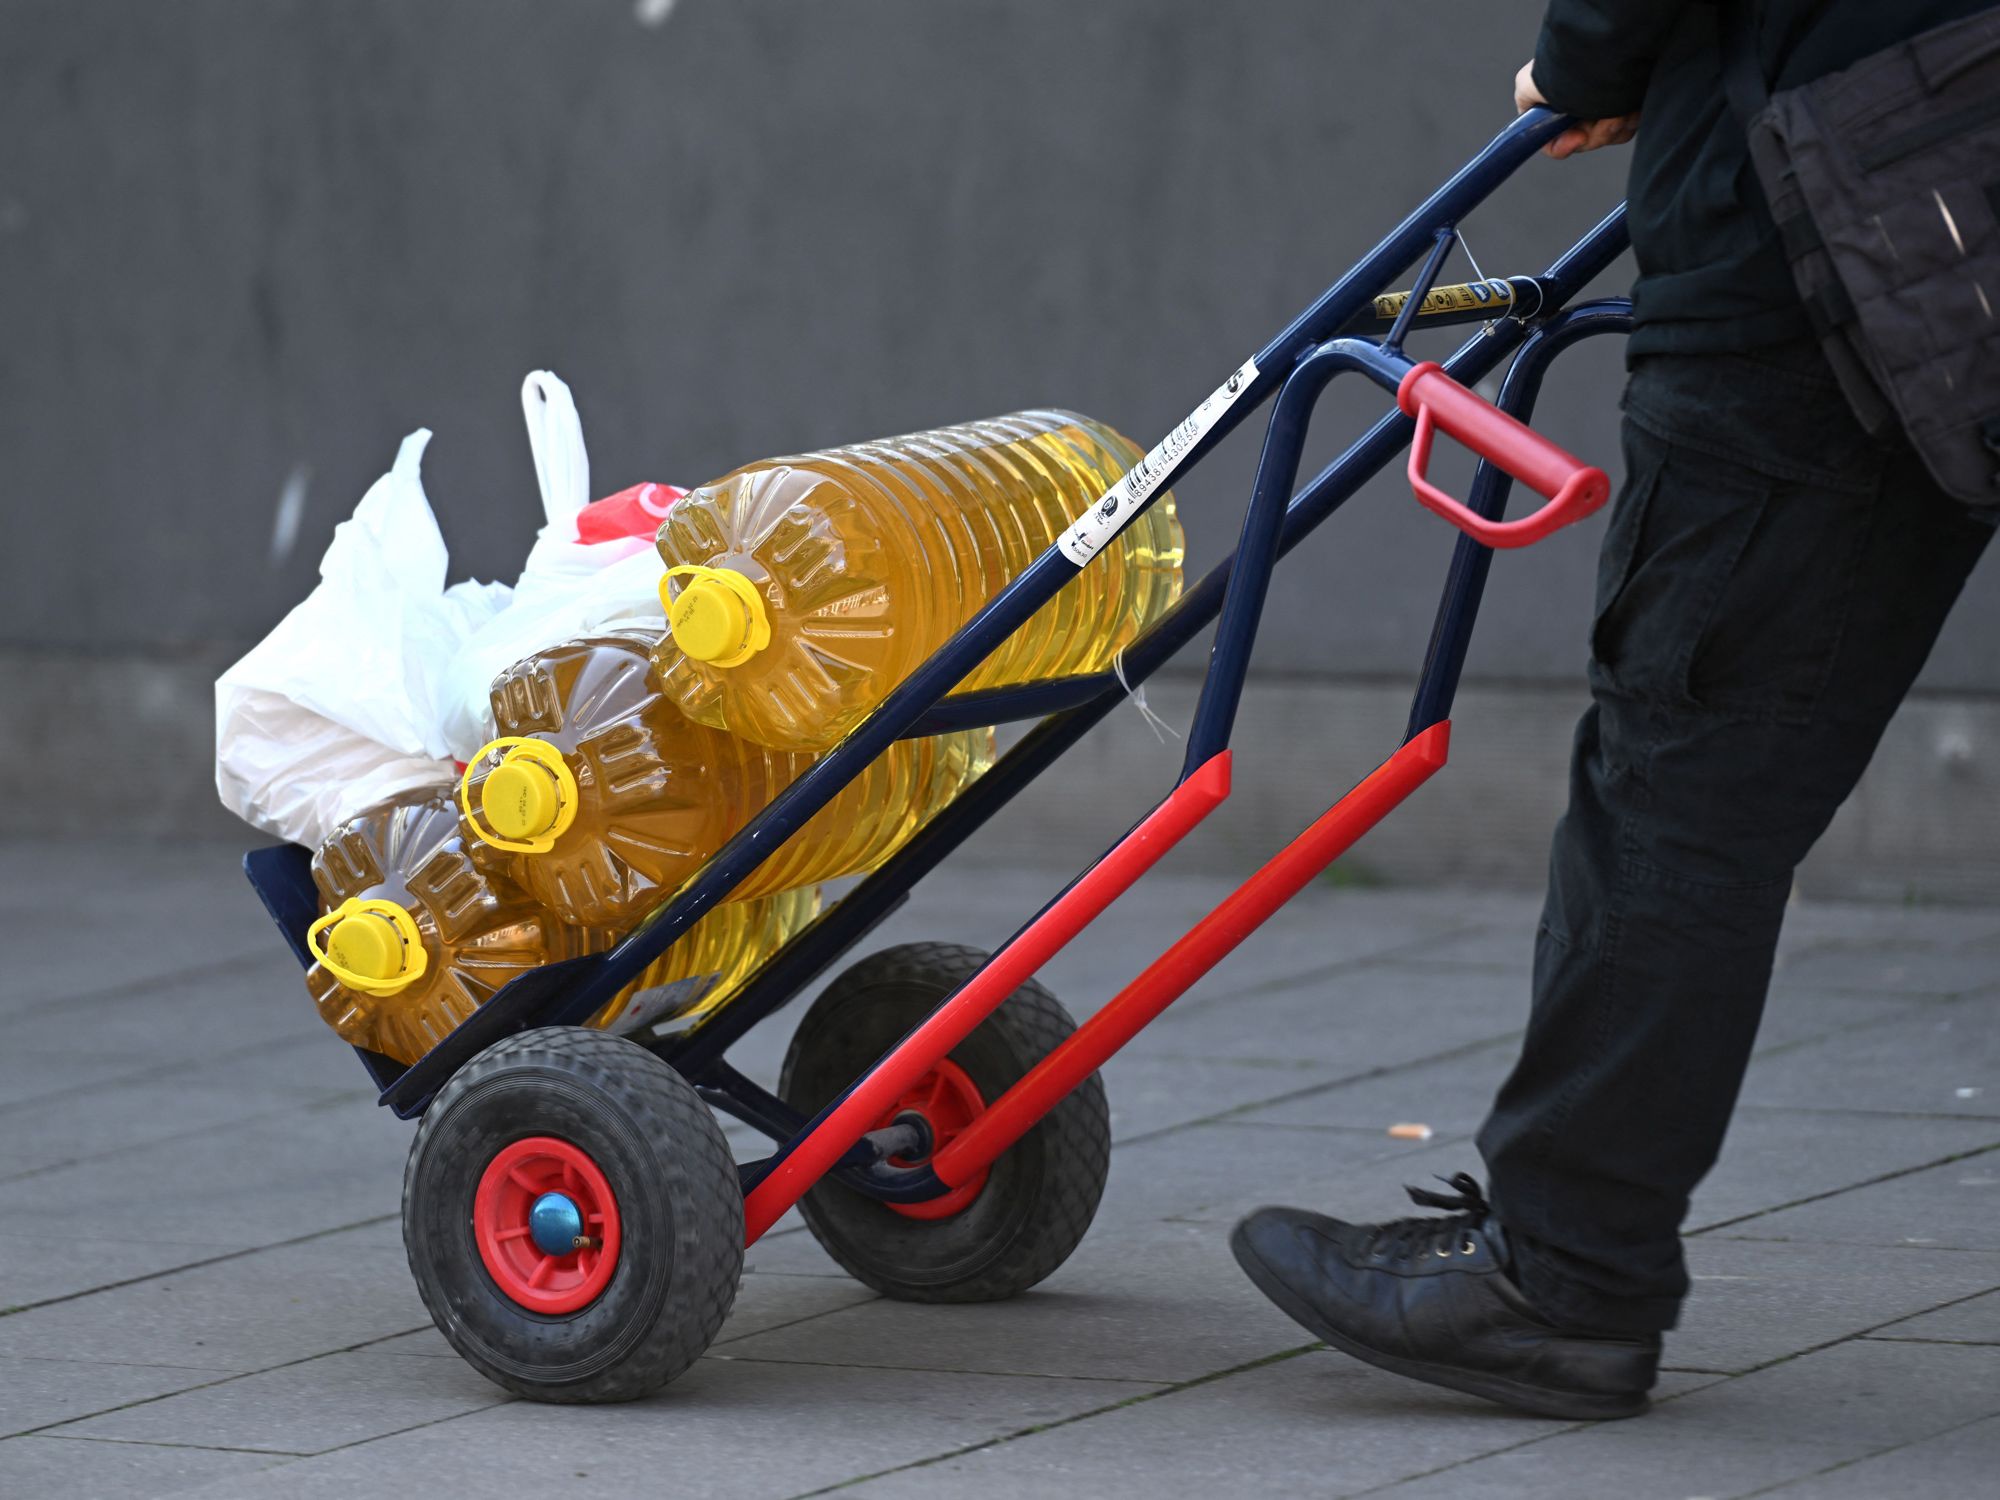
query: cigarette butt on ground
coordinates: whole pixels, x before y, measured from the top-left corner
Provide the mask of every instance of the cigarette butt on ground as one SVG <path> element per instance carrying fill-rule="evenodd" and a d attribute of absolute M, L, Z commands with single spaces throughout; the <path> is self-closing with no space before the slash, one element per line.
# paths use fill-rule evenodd
<path fill-rule="evenodd" d="M 1433 1129 L 1426 1124 L 1410 1122 L 1394 1123 L 1388 1129 L 1387 1133 L 1389 1137 L 1402 1140 L 1426 1141 L 1433 1137 Z"/>

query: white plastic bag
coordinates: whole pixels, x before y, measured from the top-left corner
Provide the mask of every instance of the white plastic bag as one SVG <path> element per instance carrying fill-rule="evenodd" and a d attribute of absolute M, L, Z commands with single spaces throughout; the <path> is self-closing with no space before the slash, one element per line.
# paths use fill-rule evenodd
<path fill-rule="evenodd" d="M 440 727 L 446 749 L 459 760 L 470 760 L 494 736 L 488 695 L 493 677 L 531 653 L 605 627 L 640 626 L 665 631 L 665 615 L 657 590 L 665 567 L 650 539 L 639 535 L 588 545 L 577 540 L 577 515 L 589 500 L 589 467 L 579 418 L 569 388 L 551 372 L 537 371 L 525 378 L 522 400 L 546 518 L 506 606 L 461 643 L 444 670 L 440 704 Z"/>
<path fill-rule="evenodd" d="M 505 585 L 468 582 L 445 588 L 448 554 L 421 485 L 420 461 L 431 434 L 422 429 L 405 438 L 391 471 L 375 483 L 336 533 L 320 564 L 321 583 L 258 645 L 217 681 L 217 788 L 223 804 L 257 828 L 296 842 L 315 846 L 343 819 L 386 797 L 455 780 L 439 718 L 442 670 L 468 636 L 493 618 L 510 596 Z"/>
<path fill-rule="evenodd" d="M 258 829 L 289 841 L 315 847 L 343 821 L 375 804 L 412 793 L 448 788 L 457 777 L 451 761 L 400 755 L 272 691 L 218 684 L 217 787 L 224 805 Z"/>

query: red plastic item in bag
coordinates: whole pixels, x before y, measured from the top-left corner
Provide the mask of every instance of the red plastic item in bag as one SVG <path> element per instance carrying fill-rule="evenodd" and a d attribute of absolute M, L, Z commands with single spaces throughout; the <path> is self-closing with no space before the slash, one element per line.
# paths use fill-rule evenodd
<path fill-rule="evenodd" d="M 591 544 L 642 536 L 650 538 L 657 530 L 671 505 L 687 492 L 679 487 L 656 483 L 642 483 L 590 503 L 576 513 L 578 542 Z"/>

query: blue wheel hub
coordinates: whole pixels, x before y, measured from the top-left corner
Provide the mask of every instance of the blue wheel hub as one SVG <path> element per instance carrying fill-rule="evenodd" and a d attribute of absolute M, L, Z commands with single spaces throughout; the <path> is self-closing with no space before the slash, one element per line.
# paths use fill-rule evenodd
<path fill-rule="evenodd" d="M 530 1237 L 538 1250 L 547 1255 L 565 1255 L 573 1250 L 575 1240 L 584 1233 L 582 1216 L 575 1202 L 564 1193 L 548 1192 L 537 1198 L 530 1209 L 529 1220 Z"/>

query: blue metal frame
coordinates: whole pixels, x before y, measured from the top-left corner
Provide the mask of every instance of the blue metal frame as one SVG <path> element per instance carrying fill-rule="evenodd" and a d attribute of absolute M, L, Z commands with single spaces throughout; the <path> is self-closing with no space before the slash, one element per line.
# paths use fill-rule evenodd
<path fill-rule="evenodd" d="M 1493 553 L 1462 533 L 1455 547 L 1407 727 L 1406 741 L 1449 716 Z M 1494 405 L 1525 422 L 1531 419 L 1546 371 L 1556 355 L 1584 338 L 1606 334 L 1627 334 L 1631 326 L 1631 303 L 1625 298 L 1598 300 L 1550 315 L 1527 334 L 1504 380 Z M 1466 505 L 1488 521 L 1502 519 L 1513 481 L 1499 466 L 1482 461 L 1475 472 Z"/>
<path fill-rule="evenodd" d="M 1408 443 L 1414 423 L 1397 411 L 1385 416 L 1301 491 L 1293 494 L 1311 412 L 1329 380 L 1352 369 L 1393 390 L 1409 368 L 1400 344 L 1413 327 L 1485 320 L 1443 366 L 1453 378 L 1471 385 L 1519 349 L 1496 404 L 1526 420 L 1552 357 L 1582 337 L 1629 328 L 1629 305 L 1621 300 L 1563 308 L 1626 247 L 1622 207 L 1613 211 L 1539 277 L 1513 277 L 1507 312 L 1420 312 L 1456 240 L 1456 223 L 1564 127 L 1562 118 L 1534 110 L 1514 122 L 1255 357 L 1257 376 L 1208 433 L 1172 463 L 1155 493 L 1163 493 L 1267 399 L 1276 396 L 1238 546 L 1124 651 L 1121 671 L 946 696 L 1080 570 L 1052 546 L 891 692 L 874 713 L 748 824 L 675 895 L 611 950 L 539 969 L 516 979 L 412 1067 L 364 1051 L 363 1060 L 396 1115 L 414 1117 L 460 1065 L 497 1040 L 531 1026 L 578 1024 L 629 983 L 896 739 L 1029 718 L 1042 722 L 895 855 L 769 959 L 733 1000 L 689 1031 L 648 1044 L 685 1074 L 711 1103 L 781 1141 L 796 1135 L 805 1118 L 728 1066 L 723 1055 L 746 1032 L 797 995 L 906 899 L 912 886 L 1219 616 L 1182 778 L 1227 746 L 1273 566 Z M 1451 563 L 1410 721 L 1412 735 L 1447 715 L 1492 554 L 1461 535 Z M 303 929 L 317 912 L 305 851 L 289 847 L 247 855 L 246 872 L 303 963 Z M 914 1201 L 939 1190 L 927 1169 L 888 1169 L 864 1141 L 837 1170 L 843 1180 L 880 1198 Z M 1384 336 L 1372 300 L 1421 254 L 1424 266 Z M 1483 515 L 1501 515 L 1510 481 L 1491 464 L 1480 464 L 1469 503 Z"/>

